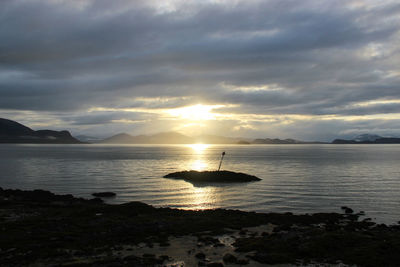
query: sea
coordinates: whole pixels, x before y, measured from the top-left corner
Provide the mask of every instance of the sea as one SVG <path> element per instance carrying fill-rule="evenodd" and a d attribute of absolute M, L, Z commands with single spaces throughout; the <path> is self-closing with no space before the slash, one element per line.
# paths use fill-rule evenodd
<path fill-rule="evenodd" d="M 4 189 L 42 189 L 61 194 L 72 194 L 77 197 L 92 198 L 91 194 L 95 192 L 110 191 L 117 193 L 117 197 L 105 200 L 111 204 L 139 201 L 158 207 L 166 207 L 198 210 L 222 208 L 261 212 L 291 212 L 297 214 L 321 212 L 341 212 L 341 206 L 351 207 L 355 212 L 364 211 L 366 216 L 379 223 L 393 224 L 400 221 L 400 145 L 364 144 L 360 145 L 307 144 L 285 145 L 208 145 L 202 144 L 182 145 L 48 145 L 3 144 L 0 147 L 0 186 Z M 162 178 L 168 173 L 185 170 L 216 170 L 220 163 L 222 151 L 226 153 L 223 159 L 221 169 L 255 175 L 263 180 L 257 182 L 224 184 L 213 183 L 195 184 L 181 180 Z"/>

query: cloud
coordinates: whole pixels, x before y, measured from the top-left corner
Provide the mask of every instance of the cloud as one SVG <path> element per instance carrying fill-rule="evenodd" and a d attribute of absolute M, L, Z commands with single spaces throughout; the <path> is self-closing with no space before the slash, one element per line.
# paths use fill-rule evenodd
<path fill-rule="evenodd" d="M 33 112 L 44 121 L 56 119 L 81 132 L 95 126 L 114 130 L 154 131 L 181 127 L 165 120 L 156 110 L 168 108 L 177 108 L 201 103 L 228 106 L 218 111 L 239 116 L 218 122 L 227 129 L 240 129 L 237 133 L 248 135 L 284 134 L 287 123 L 263 126 L 260 122 L 244 122 L 238 117 L 253 114 L 270 116 L 293 115 L 305 115 L 314 117 L 313 132 L 303 134 L 299 129 L 289 129 L 305 137 L 327 138 L 326 129 L 336 130 L 319 121 L 318 116 L 344 116 L 400 113 L 397 103 L 359 107 L 351 105 L 358 102 L 397 99 L 400 81 L 399 25 L 400 19 L 400 4 L 396 1 L 338 1 L 326 2 L 307 0 L 300 3 L 296 1 L 164 1 L 70 1 L 32 0 L 28 1 L 1 1 L 0 7 L 0 60 L 0 111 Z M 120 112 L 127 108 L 144 108 L 149 111 L 144 119 L 132 113 Z M 115 110 L 111 112 L 92 111 L 96 106 Z M 345 130 L 357 125 L 347 122 L 342 124 Z M 217 127 L 208 126 L 210 131 L 217 131 Z M 141 123 L 129 123 L 137 120 Z"/>

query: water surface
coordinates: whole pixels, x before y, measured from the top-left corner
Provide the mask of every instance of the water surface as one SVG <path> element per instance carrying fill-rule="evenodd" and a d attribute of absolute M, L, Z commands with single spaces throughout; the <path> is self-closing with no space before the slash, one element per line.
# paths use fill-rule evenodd
<path fill-rule="evenodd" d="M 393 223 L 400 220 L 400 145 L 210 145 L 130 145 L 0 145 L 0 186 L 4 188 L 35 189 L 40 188 L 59 193 L 68 193 L 82 197 L 90 197 L 91 193 L 101 191 L 112 191 L 117 193 L 117 197 L 109 202 L 118 203 L 130 201 L 140 201 L 157 206 L 164 206 L 187 209 L 227 208 L 265 212 L 287 212 L 302 213 L 340 211 L 340 206 L 346 205 L 358 211 L 362 210 L 380 222 Z M 261 177 L 263 181 L 241 184 L 207 184 L 199 186 L 184 181 L 161 178 L 165 174 L 176 171 L 192 169 L 203 170 L 213 170 L 217 168 L 222 150 L 227 152 L 221 169 L 243 172 Z"/>

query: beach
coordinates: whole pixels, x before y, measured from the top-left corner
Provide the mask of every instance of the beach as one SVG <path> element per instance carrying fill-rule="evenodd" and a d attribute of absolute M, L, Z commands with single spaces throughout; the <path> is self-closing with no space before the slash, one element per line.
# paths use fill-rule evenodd
<path fill-rule="evenodd" d="M 387 225 L 375 223 L 361 213 L 354 211 L 347 207 L 338 208 L 338 213 L 321 213 L 307 214 L 246 212 L 237 210 L 217 209 L 200 211 L 165 208 L 156 208 L 141 202 L 132 202 L 116 205 L 106 204 L 99 198 L 88 199 L 78 198 L 71 195 L 58 195 L 42 190 L 29 191 L 0 189 L 0 266 L 238 266 L 242 265 L 255 266 L 265 266 L 277 264 L 323 264 L 335 266 L 355 265 L 360 266 L 396 266 L 400 260 L 400 224 Z"/>

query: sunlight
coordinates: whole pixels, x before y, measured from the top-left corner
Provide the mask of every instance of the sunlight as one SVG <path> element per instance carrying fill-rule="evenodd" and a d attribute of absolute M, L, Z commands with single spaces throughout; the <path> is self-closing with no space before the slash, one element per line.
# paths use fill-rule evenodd
<path fill-rule="evenodd" d="M 207 169 L 208 165 L 206 162 L 200 159 L 193 161 L 190 165 L 190 170 L 202 171 Z"/>
<path fill-rule="evenodd" d="M 180 108 L 170 109 L 166 111 L 167 113 L 171 115 L 182 119 L 186 119 L 192 121 L 212 120 L 216 118 L 216 114 L 212 113 L 212 110 L 218 108 L 223 107 L 223 105 L 210 105 L 196 104 L 198 105 L 189 106 Z"/>
<path fill-rule="evenodd" d="M 202 154 L 204 150 L 208 148 L 211 145 L 207 144 L 203 144 L 199 143 L 197 144 L 192 144 L 186 145 L 189 147 L 193 149 L 196 153 L 201 154 Z"/>
<path fill-rule="evenodd" d="M 202 171 L 207 169 L 208 165 L 202 158 L 202 154 L 204 154 L 204 151 L 211 145 L 207 144 L 198 143 L 196 144 L 190 144 L 186 146 L 190 148 L 194 151 L 195 159 L 193 162 L 191 162 L 189 166 L 191 170 L 193 170 Z"/>
<path fill-rule="evenodd" d="M 212 202 L 213 204 L 216 200 L 215 197 L 216 199 L 215 189 L 211 187 L 194 187 L 193 194 L 194 199 L 193 200 L 193 204 L 195 207 L 195 209 L 207 209 Z"/>
<path fill-rule="evenodd" d="M 219 188 L 211 187 L 197 187 L 193 186 L 192 191 L 190 195 L 190 199 L 188 202 L 188 209 L 202 210 L 207 209 L 213 208 L 216 202 L 217 204 L 220 200 L 220 190 Z"/>

